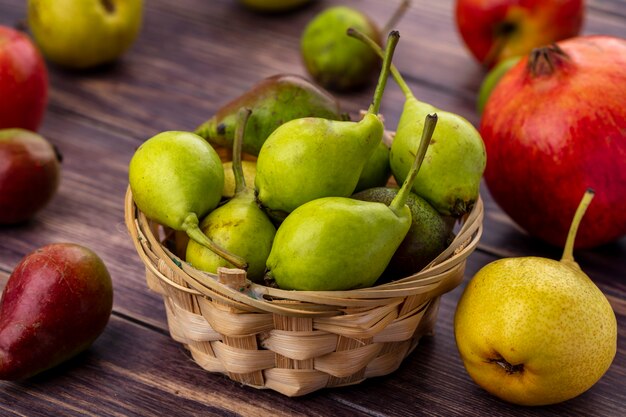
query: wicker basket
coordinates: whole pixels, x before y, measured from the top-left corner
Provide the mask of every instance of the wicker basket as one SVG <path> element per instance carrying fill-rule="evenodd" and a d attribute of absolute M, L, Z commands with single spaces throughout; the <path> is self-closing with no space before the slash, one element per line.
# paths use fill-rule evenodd
<path fill-rule="evenodd" d="M 218 275 L 198 271 L 180 259 L 177 253 L 183 253 L 187 238 L 181 233 L 168 230 L 149 220 L 135 205 L 129 188 L 125 202 L 125 221 L 138 253 L 145 266 L 148 287 L 163 296 L 171 336 L 189 349 L 194 360 L 204 369 L 225 374 L 233 380 L 252 387 L 272 389 L 288 396 L 300 396 L 322 388 L 356 384 L 367 378 L 389 374 L 398 368 L 403 360 L 416 346 L 421 336 L 432 331 L 438 310 L 439 296 L 456 287 L 462 281 L 466 259 L 475 248 L 482 232 L 483 204 L 480 199 L 465 219 L 453 243 L 424 270 L 410 277 L 369 288 L 346 291 L 287 291 L 255 284 L 245 279 L 245 271 L 221 268 Z"/>

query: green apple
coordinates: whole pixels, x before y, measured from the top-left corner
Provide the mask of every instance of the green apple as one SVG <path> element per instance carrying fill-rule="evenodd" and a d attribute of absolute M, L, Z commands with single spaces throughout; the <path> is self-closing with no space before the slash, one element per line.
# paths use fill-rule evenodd
<path fill-rule="evenodd" d="M 504 60 L 495 66 L 485 77 L 480 87 L 477 102 L 477 110 L 479 115 L 481 115 L 491 93 L 498 83 L 501 78 L 507 73 L 509 69 L 519 62 L 522 56 L 516 56 Z"/>
<path fill-rule="evenodd" d="M 28 0 L 28 25 L 38 46 L 49 60 L 61 66 L 70 68 L 83 69 L 114 61 L 128 49 L 135 39 L 140 29 L 142 17 L 143 0 Z"/>

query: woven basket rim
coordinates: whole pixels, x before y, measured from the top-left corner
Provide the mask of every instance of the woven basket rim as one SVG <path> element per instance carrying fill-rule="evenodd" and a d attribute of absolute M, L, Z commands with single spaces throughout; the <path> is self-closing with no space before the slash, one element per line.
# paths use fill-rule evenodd
<path fill-rule="evenodd" d="M 379 306 L 396 303 L 408 296 L 428 293 L 435 297 L 455 288 L 440 288 L 442 282 L 449 276 L 463 272 L 466 259 L 476 247 L 482 234 L 484 210 L 483 202 L 480 195 L 471 211 L 462 220 L 462 226 L 452 242 L 442 253 L 420 272 L 398 280 L 366 288 L 343 291 L 298 291 L 273 288 L 247 281 L 245 286 L 234 288 L 218 281 L 218 275 L 196 269 L 163 246 L 152 230 L 158 225 L 148 219 L 136 206 L 129 185 L 125 198 L 125 222 L 139 256 L 146 267 L 156 276 L 166 284 L 193 295 L 219 299 L 228 303 L 235 303 L 240 310 L 252 312 L 268 312 L 282 314 L 305 316 L 333 316 L 341 313 L 340 309 Z M 160 271 L 160 262 L 176 273 L 190 288 L 186 288 L 175 282 Z"/>

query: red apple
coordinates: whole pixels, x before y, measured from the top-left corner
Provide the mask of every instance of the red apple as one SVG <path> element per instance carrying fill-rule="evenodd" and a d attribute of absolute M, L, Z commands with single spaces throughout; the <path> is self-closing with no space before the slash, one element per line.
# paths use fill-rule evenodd
<path fill-rule="evenodd" d="M 0 128 L 22 128 L 35 131 L 39 128 L 47 105 L 48 89 L 48 75 L 43 58 L 28 36 L 8 27 L 0 26 Z"/>
<path fill-rule="evenodd" d="M 58 188 L 60 173 L 60 156 L 52 145 L 38 134 L 21 129 L 2 129 L 0 133 L 0 225 L 18 223 L 29 219 L 49 202 Z"/>
<path fill-rule="evenodd" d="M 477 60 L 489 67 L 510 57 L 528 54 L 534 48 L 578 35 L 580 31 L 584 14 L 584 0 L 456 0 L 456 23 L 463 40 Z"/>
<path fill-rule="evenodd" d="M 487 149 L 488 161 L 485 173 L 486 182 L 495 200 L 510 217 L 531 234 L 555 245 L 562 245 L 581 195 L 588 186 L 596 190 L 596 196 L 579 228 L 576 247 L 591 247 L 606 243 L 626 234 L 626 70 L 626 40 L 607 36 L 590 36 L 569 39 L 551 47 L 541 48 L 524 58 L 503 76 L 489 97 L 482 118 L 480 130 Z"/>
<path fill-rule="evenodd" d="M 102 260 L 90 249 L 72 243 L 59 243 L 42 247 L 21 260 L 9 278 L 0 301 L 0 380 L 18 380 L 27 378 L 52 367 L 74 356 L 89 347 L 103 331 L 111 315 L 113 294 L 110 276 Z"/>

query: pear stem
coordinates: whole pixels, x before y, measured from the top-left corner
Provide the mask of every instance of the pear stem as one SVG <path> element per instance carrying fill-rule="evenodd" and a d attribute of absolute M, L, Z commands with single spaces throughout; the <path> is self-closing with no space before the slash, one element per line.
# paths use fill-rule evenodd
<path fill-rule="evenodd" d="M 438 118 L 437 113 L 433 114 L 427 114 L 419 146 L 415 159 L 409 172 L 401 188 L 390 204 L 390 209 L 397 215 L 399 215 L 400 211 L 405 205 L 420 167 L 424 159 L 426 152 L 431 140 Z"/>
<path fill-rule="evenodd" d="M 246 125 L 252 111 L 248 108 L 241 108 L 238 113 L 238 117 L 233 144 L 233 151 L 232 168 L 235 180 L 235 195 L 246 189 L 246 184 L 242 166 L 242 144 Z"/>
<path fill-rule="evenodd" d="M 393 31 L 389 33 L 386 47 L 383 58 L 383 63 L 374 95 L 373 101 L 368 110 L 368 113 L 376 115 L 379 113 L 382 97 L 388 78 L 392 59 L 395 49 L 400 37 L 399 31 Z"/>
<path fill-rule="evenodd" d="M 199 244 L 206 247 L 216 254 L 218 255 L 232 264 L 236 267 L 245 270 L 248 266 L 246 261 L 242 258 L 228 251 L 215 243 L 206 236 L 198 226 L 199 222 L 197 215 L 194 213 L 190 213 L 184 221 L 181 229 L 193 240 Z"/>
<path fill-rule="evenodd" d="M 573 248 L 574 250 L 574 243 L 578 228 L 588 207 L 595 195 L 595 191 L 589 187 L 585 192 L 574 215 L 568 234 L 561 260 L 561 262 L 569 262 L 574 263 Z"/>
<path fill-rule="evenodd" d="M 411 4 L 411 0 L 403 0 L 393 14 L 385 24 L 380 32 L 385 33 L 391 30 L 404 15 L 410 6 Z"/>
<path fill-rule="evenodd" d="M 363 42 L 367 45 L 382 58 L 384 59 L 384 53 L 382 49 L 376 42 L 360 31 L 354 28 L 349 28 L 347 32 L 348 35 Z M 414 97 L 412 92 L 395 66 L 396 65 L 391 64 L 389 69 L 394 79 L 404 94 L 406 98 Z"/>

